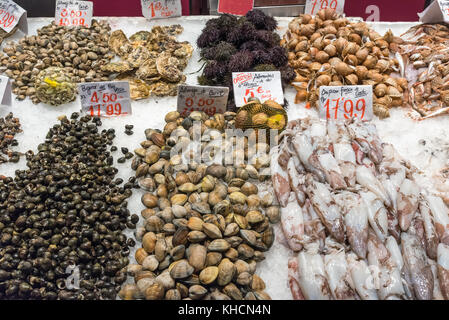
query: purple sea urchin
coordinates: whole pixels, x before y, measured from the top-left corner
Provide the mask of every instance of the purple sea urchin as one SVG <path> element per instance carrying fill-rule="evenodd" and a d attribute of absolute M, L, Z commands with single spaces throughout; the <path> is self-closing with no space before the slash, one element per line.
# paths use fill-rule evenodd
<path fill-rule="evenodd" d="M 277 22 L 276 21 L 273 17 L 268 16 L 260 10 L 256 9 L 252 9 L 254 10 L 249 11 L 245 16 L 247 20 L 251 22 L 257 29 L 262 29 L 266 30 L 271 31 L 275 30 L 277 26 Z"/>
<path fill-rule="evenodd" d="M 247 50 L 242 50 L 233 55 L 230 60 L 228 66 L 228 70 L 231 72 L 237 72 L 250 71 L 254 61 L 254 58 L 251 52 Z"/>

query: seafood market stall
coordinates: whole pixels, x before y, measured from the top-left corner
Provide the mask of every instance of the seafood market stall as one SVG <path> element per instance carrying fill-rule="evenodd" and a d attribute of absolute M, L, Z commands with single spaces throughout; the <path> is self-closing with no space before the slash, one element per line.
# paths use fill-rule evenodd
<path fill-rule="evenodd" d="M 449 185 L 447 181 L 449 146 L 446 52 L 449 30 L 443 25 L 421 25 L 417 22 L 362 22 L 325 10 L 314 16 L 268 18 L 261 13 L 247 13 L 246 22 L 231 16 L 187 16 L 147 21 L 144 17 L 108 17 L 92 20 L 92 27 L 68 28 L 54 25 L 54 18 L 28 18 L 28 37 L 19 30 L 2 41 L 1 72 L 15 82 L 11 103 L 0 105 L 1 144 L 0 173 L 0 299 L 244 299 L 449 299 Z M 225 135 L 226 129 L 262 129 L 281 129 L 274 146 L 256 141 L 267 153 L 255 156 L 253 164 L 184 164 L 185 156 L 170 154 L 178 146 L 187 146 L 194 135 L 194 123 L 200 121 L 201 145 Z M 372 121 L 327 122 L 319 118 L 320 86 L 369 85 L 373 87 Z M 284 101 L 240 100 L 234 94 L 232 72 L 278 72 Z M 186 115 L 179 108 L 179 84 L 213 86 L 230 90 L 224 114 L 194 110 Z M 101 109 L 83 102 L 86 98 L 95 99 L 94 82 L 128 83 L 129 102 Z M 80 281 L 75 288 L 64 280 L 77 268 Z M 40 276 L 23 278 L 20 273 L 34 268 Z"/>

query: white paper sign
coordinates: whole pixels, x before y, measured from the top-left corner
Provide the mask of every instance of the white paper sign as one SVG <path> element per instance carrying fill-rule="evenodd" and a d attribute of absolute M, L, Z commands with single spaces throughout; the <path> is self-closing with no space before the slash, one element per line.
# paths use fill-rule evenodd
<path fill-rule="evenodd" d="M 371 85 L 356 85 L 354 86 L 321 86 L 319 96 L 319 116 L 321 119 L 334 120 L 339 120 L 357 118 L 364 120 L 371 120 L 373 117 L 373 90 Z"/>
<path fill-rule="evenodd" d="M 0 27 L 8 33 L 12 31 L 17 24 L 19 29 L 26 34 L 28 32 L 27 17 L 26 11 L 14 2 L 10 0 L 0 0 Z"/>
<path fill-rule="evenodd" d="M 82 111 L 92 116 L 103 116 L 108 117 L 125 115 L 129 115 L 132 113 L 130 97 L 129 81 L 111 81 L 109 82 L 100 82 L 84 83 L 78 84 L 78 88 L 81 100 L 82 107 Z"/>
<path fill-rule="evenodd" d="M 180 112 L 181 116 L 185 117 L 194 111 L 202 111 L 211 116 L 217 113 L 225 113 L 229 94 L 229 88 L 225 87 L 190 85 L 183 84 L 178 86 L 177 112 Z"/>
<path fill-rule="evenodd" d="M 284 99 L 281 79 L 281 75 L 279 71 L 269 71 L 265 72 L 232 72 L 235 103 L 237 107 L 241 107 L 247 103 L 249 98 L 253 97 L 257 98 L 262 102 L 269 100 L 273 100 L 282 105 L 284 104 Z"/>
<path fill-rule="evenodd" d="M 343 13 L 344 12 L 344 8 L 345 0 L 306 0 L 305 13 L 314 16 L 319 10 L 329 8 L 333 9 L 337 12 L 339 13 Z"/>
<path fill-rule="evenodd" d="M 422 12 L 417 14 L 420 18 L 419 21 L 423 23 L 432 23 L 445 22 L 449 23 L 449 0 L 435 0 Z"/>
<path fill-rule="evenodd" d="M 56 25 L 63 26 L 78 26 L 82 25 L 90 28 L 93 14 L 93 2 L 88 1 L 66 0 L 58 0 L 56 4 L 55 15 L 55 21 Z"/>
<path fill-rule="evenodd" d="M 11 82 L 9 78 L 5 76 L 0 76 L 0 101 L 2 105 L 6 105 L 10 106 L 11 104 Z"/>
<path fill-rule="evenodd" d="M 166 18 L 173 17 L 182 16 L 182 7 L 181 0 L 141 0 L 142 12 L 143 16 L 149 20 L 154 19 Z"/>

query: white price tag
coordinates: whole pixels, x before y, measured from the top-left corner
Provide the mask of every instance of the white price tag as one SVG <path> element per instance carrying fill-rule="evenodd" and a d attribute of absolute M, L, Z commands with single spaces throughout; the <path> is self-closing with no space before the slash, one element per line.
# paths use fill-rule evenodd
<path fill-rule="evenodd" d="M 3 105 L 11 105 L 11 82 L 9 78 L 5 76 L 0 76 L 0 103 Z"/>
<path fill-rule="evenodd" d="M 57 0 L 55 12 L 55 21 L 56 25 L 63 26 L 78 26 L 82 25 L 86 27 L 90 27 L 92 19 L 93 13 L 93 2 L 88 1 L 66 0 Z"/>
<path fill-rule="evenodd" d="M 319 94 L 319 116 L 321 119 L 334 120 L 341 120 L 354 118 L 358 118 L 364 120 L 371 120 L 373 117 L 373 90 L 371 85 L 356 85 L 352 86 L 321 86 Z"/>
<path fill-rule="evenodd" d="M 92 116 L 103 116 L 108 117 L 125 115 L 129 115 L 132 113 L 130 97 L 129 81 L 111 81 L 109 82 L 100 82 L 84 83 L 78 84 L 79 93 L 81 99 L 82 111 Z"/>
<path fill-rule="evenodd" d="M 232 72 L 235 103 L 237 107 L 241 107 L 247 103 L 249 98 L 253 97 L 257 98 L 262 102 L 269 100 L 273 100 L 282 105 L 284 104 L 284 99 L 281 80 L 281 75 L 279 71 L 269 71 L 265 72 Z"/>
<path fill-rule="evenodd" d="M 0 27 L 4 30 L 9 33 L 13 30 L 15 26 L 19 24 L 18 29 L 19 29 L 26 34 L 28 32 L 27 17 L 26 10 L 25 10 L 11 0 L 1 0 L 0 5 Z"/>
<path fill-rule="evenodd" d="M 229 88 L 225 87 L 190 85 L 183 84 L 178 86 L 177 110 L 182 115 L 180 116 L 185 117 L 193 111 L 202 111 L 211 116 L 216 113 L 224 113 L 226 110 L 229 92 Z"/>
<path fill-rule="evenodd" d="M 319 10 L 329 8 L 333 9 L 337 12 L 339 13 L 343 13 L 344 12 L 344 8 L 345 0 L 306 0 L 305 13 L 314 16 Z"/>
<path fill-rule="evenodd" d="M 422 12 L 418 14 L 420 22 L 425 23 L 435 23 L 444 22 L 449 23 L 449 0 L 435 0 Z"/>
<path fill-rule="evenodd" d="M 141 0 L 142 12 L 143 16 L 149 20 L 154 19 L 166 18 L 173 17 L 182 16 L 182 7 L 181 0 Z"/>

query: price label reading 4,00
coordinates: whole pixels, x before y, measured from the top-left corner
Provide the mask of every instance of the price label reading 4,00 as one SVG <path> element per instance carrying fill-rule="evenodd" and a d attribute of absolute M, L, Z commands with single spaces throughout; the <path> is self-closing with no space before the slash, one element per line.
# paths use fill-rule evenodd
<path fill-rule="evenodd" d="M 56 5 L 55 16 L 55 21 L 57 25 L 64 26 L 83 26 L 90 27 L 93 14 L 93 3 L 88 1 L 66 0 L 58 0 Z"/>
<path fill-rule="evenodd" d="M 373 116 L 372 101 L 372 86 L 320 86 L 319 111 L 320 118 L 330 120 L 342 120 L 354 118 L 358 118 L 362 120 L 371 120 Z"/>
<path fill-rule="evenodd" d="M 131 107 L 129 89 L 129 83 L 126 81 L 106 82 L 87 83 L 79 84 L 79 89 L 83 111 L 92 116 L 103 116 L 108 117 L 126 115 L 131 114 Z"/>
<path fill-rule="evenodd" d="M 344 0 L 307 0 L 306 2 L 305 13 L 312 15 L 316 15 L 316 13 L 320 10 L 329 8 L 341 13 L 344 11 Z"/>
<path fill-rule="evenodd" d="M 182 12 L 182 7 L 181 0 L 141 0 L 142 12 L 143 16 L 148 19 L 168 18 L 171 17 L 181 16 Z"/>

